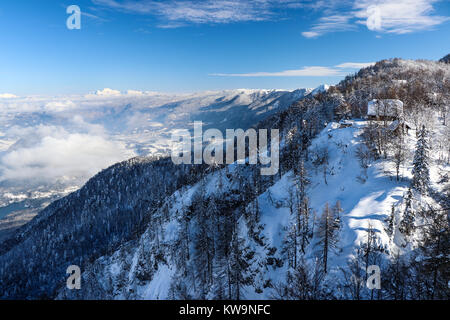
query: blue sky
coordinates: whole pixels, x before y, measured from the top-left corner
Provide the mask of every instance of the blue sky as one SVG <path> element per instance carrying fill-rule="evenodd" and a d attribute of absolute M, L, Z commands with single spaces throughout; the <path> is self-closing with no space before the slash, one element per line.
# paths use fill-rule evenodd
<path fill-rule="evenodd" d="M 190 1 L 170 0 L 166 1 L 102 0 L 42 1 L 22 0 L 0 2 L 0 92 L 19 95 L 80 94 L 107 87 L 123 91 L 131 89 L 147 91 L 180 92 L 241 88 L 283 88 L 290 89 L 316 86 L 322 83 L 336 84 L 346 74 L 357 70 L 355 63 L 368 63 L 391 57 L 437 59 L 450 52 L 450 1 L 424 0 L 337 0 L 321 1 L 306 0 Z M 77 4 L 83 13 L 80 30 L 67 30 L 66 7 Z"/>

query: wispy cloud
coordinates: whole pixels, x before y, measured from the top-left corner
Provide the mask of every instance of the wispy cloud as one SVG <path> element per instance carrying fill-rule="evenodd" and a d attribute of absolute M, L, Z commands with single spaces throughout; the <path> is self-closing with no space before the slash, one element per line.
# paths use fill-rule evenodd
<path fill-rule="evenodd" d="M 90 12 L 81 11 L 81 13 L 82 15 L 87 17 L 101 22 L 105 22 L 108 21 L 108 20 L 99 16 L 89 13 Z"/>
<path fill-rule="evenodd" d="M 288 70 L 277 72 L 266 72 L 244 73 L 236 73 L 232 74 L 222 73 L 210 74 L 213 76 L 243 77 L 292 77 L 315 76 L 337 76 L 341 75 L 340 71 L 332 68 L 316 66 L 312 66 L 310 67 L 305 67 L 300 69 L 292 70 Z"/>
<path fill-rule="evenodd" d="M 439 15 L 435 14 L 433 4 L 439 2 L 439 0 L 380 0 L 376 1 L 372 0 L 355 1 L 354 7 L 356 10 L 355 17 L 364 19 L 357 22 L 366 24 L 370 30 L 391 33 L 401 34 L 430 29 L 449 20 L 449 17 Z"/>
<path fill-rule="evenodd" d="M 443 0 L 353 0 L 351 4 L 347 2 L 340 3 L 335 1 L 329 2 L 325 15 L 314 25 L 309 30 L 302 32 L 303 37 L 312 38 L 321 36 L 328 33 L 341 31 L 356 30 L 358 25 L 365 25 L 369 30 L 378 32 L 400 34 L 409 33 L 419 31 L 428 30 L 449 20 L 450 17 L 436 14 L 433 4 Z M 321 1 L 317 1 L 317 5 L 320 5 Z"/>
<path fill-rule="evenodd" d="M 435 12 L 434 4 L 445 0 L 300 0 L 205 0 L 201 1 L 187 0 L 169 0 L 165 1 L 147 0 L 91 0 L 95 5 L 105 8 L 138 14 L 158 16 L 160 20 L 158 27 L 163 28 L 176 28 L 192 24 L 219 24 L 252 21 L 262 21 L 280 17 L 280 8 L 312 10 L 322 12 L 322 17 L 308 30 L 303 31 L 302 35 L 307 38 L 316 38 L 328 33 L 357 30 L 358 26 L 365 25 L 369 30 L 379 32 L 401 34 L 424 30 L 428 30 L 449 20 L 448 16 L 440 15 Z"/>
<path fill-rule="evenodd" d="M 350 70 L 363 68 L 375 64 L 373 63 L 362 63 L 346 62 L 333 67 L 317 66 L 302 67 L 301 69 L 287 70 L 276 72 L 264 72 L 242 73 L 218 73 L 210 74 L 210 76 L 231 77 L 315 77 L 338 76 L 343 76 L 347 74 Z"/>
<path fill-rule="evenodd" d="M 337 15 L 333 15 L 320 18 L 319 22 L 315 25 L 308 31 L 302 32 L 303 37 L 312 38 L 320 36 L 330 32 L 345 31 L 351 30 L 356 28 L 356 26 L 350 23 L 351 16 L 347 15 L 339 15 L 335 14 Z"/>
<path fill-rule="evenodd" d="M 215 0 L 195 1 L 170 0 L 166 1 L 156 1 L 150 0 L 136 1 L 102 0 L 93 0 L 94 4 L 99 5 L 113 9 L 140 14 L 151 14 L 159 16 L 165 21 L 159 27 L 168 28 L 179 27 L 189 23 L 201 24 L 208 23 L 226 23 L 246 21 L 259 21 L 266 20 L 274 15 L 273 9 L 282 6 L 286 6 L 298 3 L 298 1 L 290 0 L 248 0 L 244 1 L 234 0 L 219 1 Z"/>

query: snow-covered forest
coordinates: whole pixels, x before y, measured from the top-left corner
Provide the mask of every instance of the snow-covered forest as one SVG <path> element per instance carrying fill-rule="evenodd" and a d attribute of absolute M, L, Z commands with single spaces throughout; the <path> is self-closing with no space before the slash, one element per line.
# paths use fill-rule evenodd
<path fill-rule="evenodd" d="M 94 176 L 80 190 L 52 203 L 0 245 L 0 298 L 55 299 L 313 299 L 450 299 L 450 240 L 449 236 L 450 206 L 450 67 L 447 60 L 439 61 L 389 59 L 363 69 L 334 86 L 303 96 L 288 107 L 254 124 L 254 128 L 279 129 L 281 137 L 280 170 L 276 176 L 261 176 L 259 165 L 174 165 L 169 158 L 139 157 L 116 164 Z M 374 99 L 397 99 L 403 102 L 403 115 L 367 119 L 367 104 Z M 82 271 L 81 290 L 66 289 L 66 270 L 69 265 L 79 265 Z M 380 267 L 380 289 L 369 289 L 366 284 L 372 266 Z"/>

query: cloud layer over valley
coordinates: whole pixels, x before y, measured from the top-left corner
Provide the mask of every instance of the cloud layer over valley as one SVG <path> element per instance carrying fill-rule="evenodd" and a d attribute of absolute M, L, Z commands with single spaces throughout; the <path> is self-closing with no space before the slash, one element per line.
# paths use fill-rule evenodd
<path fill-rule="evenodd" d="M 292 102 L 308 92 L 307 90 L 288 91 L 274 90 L 231 90 L 206 92 L 195 94 L 167 94 L 130 90 L 125 92 L 106 88 L 86 95 L 51 97 L 32 96 L 28 97 L 18 97 L 11 94 L 0 96 L 0 186 L 11 185 L 24 185 L 28 187 L 44 184 L 61 183 L 65 185 L 80 185 L 99 171 L 115 163 L 139 155 L 161 155 L 170 153 L 170 141 L 172 131 L 178 129 L 192 129 L 193 120 L 202 120 L 205 126 L 214 126 L 222 129 L 238 127 L 245 128 L 267 114 L 288 106 Z"/>

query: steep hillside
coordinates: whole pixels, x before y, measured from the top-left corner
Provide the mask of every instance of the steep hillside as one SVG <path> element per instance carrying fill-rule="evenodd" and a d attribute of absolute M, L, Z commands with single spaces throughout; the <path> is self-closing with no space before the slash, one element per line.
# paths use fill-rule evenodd
<path fill-rule="evenodd" d="M 67 263 L 86 265 L 92 260 L 113 250 L 121 243 L 136 237 L 144 227 L 152 213 L 160 204 L 163 199 L 182 186 L 196 181 L 204 168 L 200 166 L 194 167 L 174 165 L 170 159 L 154 160 L 147 158 L 136 158 L 113 166 L 101 172 L 93 178 L 81 189 L 64 198 L 53 203 L 41 212 L 30 222 L 17 230 L 13 237 L 3 242 L 0 251 L 2 266 L 0 270 L 0 285 L 2 296 L 6 298 L 12 296 L 19 298 L 47 298 L 64 276 Z M 40 275 L 34 278 L 33 273 Z"/>
<path fill-rule="evenodd" d="M 311 161 L 305 163 L 304 175 L 308 177 L 309 216 L 305 222 L 310 226 L 303 248 L 295 259 L 290 251 L 292 231 L 296 224 L 296 205 L 295 194 L 299 177 L 291 169 L 270 187 L 251 201 L 241 201 L 232 195 L 242 190 L 238 179 L 246 174 L 234 165 L 209 175 L 194 186 L 175 193 L 154 217 L 159 223 L 157 229 L 151 223 L 140 239 L 125 244 L 115 253 L 97 260 L 83 275 L 84 286 L 76 295 L 64 288 L 60 292 L 58 298 L 97 299 L 220 299 L 229 297 L 237 299 L 284 299 L 355 298 L 349 278 L 351 263 L 359 258 L 357 249 L 367 243 L 368 236 L 373 238 L 367 260 L 386 269 L 392 256 L 411 254 L 418 239 L 409 242 L 396 226 L 392 234 L 388 234 L 386 224 L 393 206 L 397 208 L 395 218 L 401 220 L 410 178 L 411 164 L 402 168 L 403 180 L 395 181 L 392 161 L 378 160 L 365 169 L 361 167 L 356 155 L 359 148 L 364 146 L 363 132 L 368 123 L 364 121 L 350 121 L 345 128 L 332 121 L 312 142 L 310 147 Z M 336 208 L 336 202 L 340 205 L 339 223 L 333 248 L 329 251 L 327 273 L 323 272 L 321 230 L 325 206 Z M 305 268 L 308 275 L 303 286 L 320 279 L 319 287 L 301 293 L 289 285 L 300 268 Z M 210 258 L 201 256 L 205 239 L 198 239 L 206 229 L 214 235 L 209 240 L 213 245 Z M 316 165 L 314 160 L 326 145 L 329 160 L 325 174 L 322 165 Z M 439 208 L 439 204 L 431 197 L 425 196 L 415 205 Z M 230 242 L 229 262 L 220 248 L 224 242 Z M 231 215 L 236 222 L 225 222 L 231 216 L 223 210 L 240 204 Z M 408 149 L 413 149 L 416 141 L 412 132 L 407 138 Z M 370 298 L 371 293 L 362 286 L 359 298 Z M 378 297 L 393 298 L 389 289 L 377 293 Z M 436 172 L 450 174 L 450 165 L 436 168 Z M 433 174 L 431 188 L 439 188 L 439 177 Z M 242 261 L 234 261 L 233 250 L 238 250 Z M 229 270 L 230 266 L 238 269 L 238 278 Z M 228 239 L 221 228 L 232 230 Z M 203 277 L 202 272 L 211 274 L 212 280 Z M 205 208 L 198 208 L 200 200 Z M 211 263 L 211 271 L 206 267 Z"/>
<path fill-rule="evenodd" d="M 408 61 L 396 59 L 382 61 L 349 77 L 337 85 L 300 99 L 289 107 L 259 122 L 258 128 L 280 129 L 281 138 L 280 169 L 276 176 L 260 176 L 259 166 L 234 164 L 223 167 L 174 166 L 169 159 L 151 160 L 134 160 L 111 167 L 90 180 L 81 190 L 53 204 L 30 223 L 19 230 L 0 253 L 0 297 L 11 298 L 158 299 L 317 299 L 321 298 L 380 299 L 448 299 L 449 241 L 448 218 L 449 198 L 449 132 L 448 125 L 450 68 L 445 64 L 427 61 Z M 405 121 L 410 129 L 401 131 L 391 121 L 368 121 L 359 117 L 365 116 L 367 101 L 374 99 L 402 99 L 405 103 Z M 66 267 L 73 263 L 82 268 L 82 287 L 78 292 L 66 289 Z M 369 290 L 363 284 L 370 265 L 377 265 L 382 271 L 381 290 Z"/>

